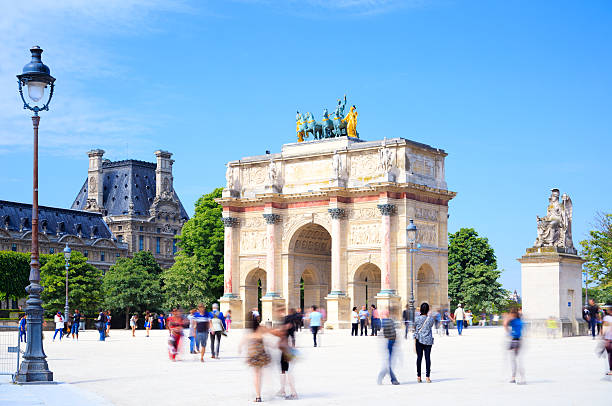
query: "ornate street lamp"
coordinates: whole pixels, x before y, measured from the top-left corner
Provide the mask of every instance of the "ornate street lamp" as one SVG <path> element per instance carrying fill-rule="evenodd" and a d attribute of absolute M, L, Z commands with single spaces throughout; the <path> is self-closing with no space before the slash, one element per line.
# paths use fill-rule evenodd
<path fill-rule="evenodd" d="M 30 49 L 32 60 L 24 66 L 22 74 L 18 75 L 19 93 L 24 104 L 23 108 L 33 111 L 32 121 L 34 130 L 33 147 L 33 191 L 30 276 L 29 277 L 30 284 L 25 288 L 28 295 L 26 311 L 28 322 L 26 350 L 16 378 L 16 382 L 48 382 L 53 380 L 53 373 L 49 370 L 45 354 L 43 349 L 42 334 L 43 312 L 42 301 L 40 297 L 43 288 L 40 284 L 40 270 L 38 240 L 38 128 L 40 119 L 38 112 L 47 110 L 53 94 L 55 78 L 50 75 L 50 69 L 41 62 L 42 49 L 36 45 Z M 23 96 L 23 86 L 27 86 L 28 96 L 33 105 L 29 104 Z M 45 103 L 40 103 L 44 98 L 45 90 L 49 86 L 48 98 Z"/>
<path fill-rule="evenodd" d="M 66 322 L 68 321 L 69 317 L 69 306 L 68 301 L 69 295 L 68 297 L 69 292 L 68 287 L 68 275 L 70 263 L 71 251 L 71 250 L 67 243 L 63 251 L 65 260 L 66 275 L 65 280 L 65 288 L 66 292 L 65 297 L 65 315 L 64 317 Z"/>
<path fill-rule="evenodd" d="M 411 259 L 410 263 L 411 269 L 411 291 L 409 303 L 409 329 L 413 330 L 415 318 L 415 309 L 414 305 L 415 301 L 414 294 L 414 269 L 413 265 L 414 261 L 414 253 L 420 249 L 420 245 L 416 243 L 418 231 L 416 226 L 411 218 L 409 224 L 406 229 L 406 240 L 410 247 Z"/>

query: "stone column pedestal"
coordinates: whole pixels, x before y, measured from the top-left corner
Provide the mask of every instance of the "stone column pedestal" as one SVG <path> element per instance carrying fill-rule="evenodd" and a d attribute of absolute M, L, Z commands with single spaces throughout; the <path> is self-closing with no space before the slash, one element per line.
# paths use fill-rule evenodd
<path fill-rule="evenodd" d="M 261 298 L 262 308 L 261 323 L 265 326 L 272 327 L 282 323 L 284 320 L 284 316 L 286 313 L 286 307 L 285 300 L 278 296 L 266 295 Z"/>
<path fill-rule="evenodd" d="M 380 292 L 375 298 L 377 302 L 377 306 L 379 313 L 386 310 L 390 310 L 389 311 L 390 318 L 397 321 L 401 319 L 402 308 L 401 307 L 401 298 L 394 294 L 388 294 Z"/>
<path fill-rule="evenodd" d="M 325 322 L 325 328 L 340 329 L 351 328 L 350 315 L 350 298 L 345 295 L 340 295 L 330 294 L 326 297 L 327 307 L 327 319 Z"/>
<path fill-rule="evenodd" d="M 242 305 L 242 301 L 239 297 L 235 296 L 228 295 L 224 295 L 219 299 L 221 312 L 225 315 L 227 315 L 227 311 L 231 310 L 232 323 L 231 328 L 246 328 L 245 323 Z"/>
<path fill-rule="evenodd" d="M 546 325 L 547 320 L 550 316 L 557 321 L 558 328 L 554 335 L 565 337 L 569 336 L 586 335 L 587 327 L 582 317 L 582 265 L 585 261 L 581 257 L 574 254 L 567 253 L 565 249 L 554 247 L 543 247 L 539 248 L 529 248 L 524 256 L 517 260 L 521 263 L 522 283 L 522 311 L 526 326 L 526 333 L 532 336 L 546 336 L 548 333 Z"/>

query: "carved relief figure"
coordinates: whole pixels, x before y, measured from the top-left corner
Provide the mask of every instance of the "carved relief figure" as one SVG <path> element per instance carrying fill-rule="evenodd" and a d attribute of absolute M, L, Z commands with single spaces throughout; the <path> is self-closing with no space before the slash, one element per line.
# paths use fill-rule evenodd
<path fill-rule="evenodd" d="M 571 232 L 571 227 L 573 208 L 571 200 L 567 194 L 563 194 L 562 202 L 559 201 L 559 189 L 552 189 L 546 216 L 542 217 L 537 216 L 537 231 L 538 235 L 534 245 L 536 247 L 544 247 L 548 246 L 574 249 Z"/>
<path fill-rule="evenodd" d="M 382 174 L 386 174 L 390 172 L 393 168 L 393 151 L 385 146 L 385 142 L 383 139 L 383 147 L 379 151 L 379 166 L 378 164 L 379 169 Z"/>
<path fill-rule="evenodd" d="M 349 137 L 358 138 L 358 134 L 356 129 L 357 125 L 357 118 L 358 114 L 354 105 L 349 109 L 351 110 L 347 114 L 342 121 L 346 122 L 347 134 Z"/>
<path fill-rule="evenodd" d="M 225 174 L 226 177 L 227 189 L 232 190 L 234 189 L 234 183 L 233 168 L 228 164 L 227 163 L 226 176 Z"/>
<path fill-rule="evenodd" d="M 268 168 L 266 186 L 270 186 L 271 187 L 276 186 L 278 177 L 277 169 L 276 164 L 271 159 Z"/>
<path fill-rule="evenodd" d="M 90 192 L 95 193 L 97 190 L 96 180 L 94 177 L 90 177 L 89 182 L 89 186 Z"/>
<path fill-rule="evenodd" d="M 335 179 L 339 179 L 343 177 L 343 168 L 342 159 L 336 150 L 332 158 L 333 178 Z"/>

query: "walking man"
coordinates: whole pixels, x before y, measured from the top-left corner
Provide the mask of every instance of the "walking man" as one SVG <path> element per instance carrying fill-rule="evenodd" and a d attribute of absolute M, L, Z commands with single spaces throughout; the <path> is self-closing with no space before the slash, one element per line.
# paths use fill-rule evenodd
<path fill-rule="evenodd" d="M 392 370 L 393 354 L 394 347 L 396 340 L 396 333 L 394 324 L 393 320 L 389 316 L 389 312 L 385 309 L 381 311 L 382 319 L 382 324 L 383 336 L 387 341 L 387 345 L 388 357 L 385 364 L 380 372 L 378 376 L 377 382 L 380 386 L 384 377 L 388 374 L 390 375 L 391 383 L 394 385 L 399 385 L 399 382 L 394 374 Z"/>
<path fill-rule="evenodd" d="M 62 339 L 63 335 L 64 323 L 64 319 L 62 314 L 59 310 L 54 317 L 55 326 L 55 330 L 53 338 L 53 342 L 54 341 L 59 331 L 60 337 L 60 342 Z"/>
<path fill-rule="evenodd" d="M 311 313 L 309 315 L 310 325 L 311 331 L 313 335 L 314 347 L 317 347 L 317 334 L 321 326 L 322 316 L 322 315 L 318 310 L 317 312 L 317 307 L 313 304 Z"/>
<path fill-rule="evenodd" d="M 76 338 L 78 341 L 79 328 L 81 320 L 81 315 L 78 309 L 75 309 L 75 311 L 73 315 L 73 321 L 71 329 L 71 334 L 73 339 L 74 339 L 76 334 Z"/>
<path fill-rule="evenodd" d="M 409 305 L 406 305 L 406 307 L 403 311 L 402 314 L 402 318 L 404 322 L 405 328 L 405 339 L 407 339 L 409 330 L 409 321 L 410 317 L 409 310 Z"/>
<path fill-rule="evenodd" d="M 211 325 L 210 335 L 211 345 L 211 350 L 212 358 L 218 359 L 219 355 L 221 337 L 226 328 L 225 323 L 225 319 L 223 313 L 219 311 L 219 306 L 216 302 L 212 306 L 212 310 L 210 319 Z"/>
<path fill-rule="evenodd" d="M 593 339 L 595 339 L 596 335 L 597 320 L 599 312 L 599 308 L 595 303 L 593 299 L 589 299 L 589 306 L 587 306 L 588 314 L 587 318 L 588 318 L 589 327 L 591 331 Z"/>
<path fill-rule="evenodd" d="M 26 342 L 26 332 L 27 326 L 26 328 L 27 322 L 27 314 L 24 314 L 19 321 L 19 338 L 20 342 Z"/>
<path fill-rule="evenodd" d="M 460 335 L 462 334 L 464 319 L 465 321 L 465 313 L 462 307 L 462 303 L 461 305 L 460 303 L 454 313 L 454 318 L 456 322 L 457 326 L 458 334 Z"/>
<path fill-rule="evenodd" d="M 105 341 L 106 314 L 100 309 L 98 317 L 96 323 L 96 325 L 100 335 L 99 341 Z"/>
<path fill-rule="evenodd" d="M 360 335 L 363 336 L 365 330 L 365 334 L 367 337 L 367 322 L 369 314 L 369 313 L 366 309 L 366 305 L 363 305 L 362 308 L 359 313 L 360 325 L 361 330 L 360 331 Z"/>
<path fill-rule="evenodd" d="M 199 352 L 200 350 L 201 358 L 201 362 L 204 362 L 204 356 L 209 332 L 210 328 L 210 313 L 206 311 L 204 304 L 199 304 L 198 311 L 193 314 L 193 319 L 196 323 L 196 347 Z"/>

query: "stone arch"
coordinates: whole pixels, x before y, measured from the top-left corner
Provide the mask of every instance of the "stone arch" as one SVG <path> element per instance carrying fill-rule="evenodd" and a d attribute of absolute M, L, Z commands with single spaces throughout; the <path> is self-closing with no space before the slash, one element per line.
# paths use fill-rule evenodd
<path fill-rule="evenodd" d="M 266 287 L 267 285 L 266 280 L 267 274 L 265 270 L 259 267 L 257 267 L 250 270 L 246 275 L 244 280 L 244 284 L 240 287 L 241 291 L 241 295 L 244 299 L 244 319 L 247 323 L 250 320 L 248 316 L 252 309 L 257 308 L 261 315 L 261 298 L 265 295 L 267 290 Z"/>
<path fill-rule="evenodd" d="M 313 217 L 304 217 L 300 219 L 297 216 L 292 219 L 288 221 L 290 222 L 285 226 L 283 233 L 283 241 L 282 252 L 287 253 L 290 251 L 290 247 L 293 247 L 292 243 L 297 231 L 304 227 L 308 225 L 314 225 L 322 227 L 324 229 L 331 235 L 331 231 L 330 224 L 323 222 L 314 221 Z"/>
<path fill-rule="evenodd" d="M 97 246 L 109 248 L 116 248 L 116 243 L 110 239 L 106 238 L 98 238 L 100 239 L 96 239 L 93 243 L 92 246 Z"/>
<path fill-rule="evenodd" d="M 85 245 L 84 241 L 80 238 L 78 236 L 70 235 L 66 234 L 68 235 L 64 235 L 57 241 L 60 243 L 64 243 L 81 245 Z"/>
<path fill-rule="evenodd" d="M 435 278 L 435 273 L 432 267 L 429 263 L 422 263 L 418 269 L 416 275 L 416 301 L 415 306 L 417 310 L 421 303 L 425 302 L 429 303 L 431 307 L 439 305 L 439 302 L 437 284 Z"/>
<path fill-rule="evenodd" d="M 349 292 L 351 299 L 351 308 L 355 306 L 359 307 L 363 305 L 369 306 L 376 303 L 376 295 L 380 292 L 381 284 L 381 271 L 379 267 L 373 263 L 369 262 L 361 265 L 354 271 L 352 281 L 349 282 Z"/>
<path fill-rule="evenodd" d="M 315 305 L 320 306 L 326 305 L 324 299 L 329 292 L 331 281 L 331 236 L 328 230 L 322 225 L 312 222 L 306 222 L 294 231 L 287 244 L 288 258 L 287 280 L 289 288 L 288 307 L 292 308 Z"/>

